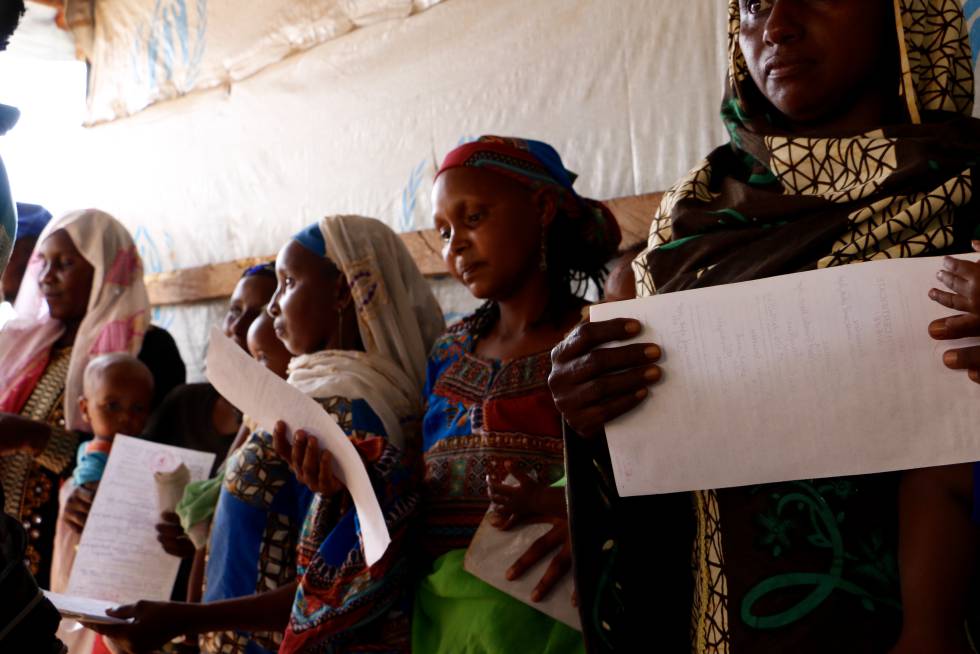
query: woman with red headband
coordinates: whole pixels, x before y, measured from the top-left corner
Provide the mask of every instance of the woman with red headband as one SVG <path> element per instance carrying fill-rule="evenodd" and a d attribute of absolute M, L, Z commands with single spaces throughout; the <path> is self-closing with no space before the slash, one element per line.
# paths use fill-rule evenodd
<path fill-rule="evenodd" d="M 589 283 L 601 284 L 605 263 L 615 251 L 621 237 L 615 219 L 602 204 L 581 198 L 571 189 L 575 176 L 566 170 L 554 149 L 542 142 L 486 136 L 448 153 L 433 188 L 434 223 L 444 242 L 443 255 L 451 274 L 485 304 L 453 327 L 436 344 L 429 359 L 425 393 L 427 405 L 423 426 L 425 549 L 432 566 L 416 593 L 413 632 L 413 652 L 565 652 L 582 650 L 580 634 L 463 571 L 464 552 L 490 508 L 492 523 L 506 529 L 519 522 L 549 522 L 554 528 L 518 561 L 500 560 L 512 580 L 557 548 L 558 552 L 534 592 L 534 601 L 542 599 L 571 566 L 563 490 L 551 486 L 564 476 L 561 421 L 546 385 L 551 366 L 549 350 L 580 321 Z M 510 473 L 520 484 L 512 489 L 499 483 Z"/>

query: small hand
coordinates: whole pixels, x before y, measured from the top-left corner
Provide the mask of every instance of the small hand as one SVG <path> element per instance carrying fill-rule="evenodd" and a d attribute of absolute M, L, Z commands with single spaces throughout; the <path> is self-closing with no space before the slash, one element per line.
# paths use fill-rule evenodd
<path fill-rule="evenodd" d="M 93 482 L 82 486 L 76 487 L 66 502 L 64 513 L 64 517 L 65 521 L 72 530 L 80 534 L 83 530 L 88 517 L 95 494 L 98 487 L 98 482 Z"/>
<path fill-rule="evenodd" d="M 506 461 L 503 466 L 516 480 L 516 484 L 505 484 L 500 480 L 487 476 L 488 490 L 492 504 L 488 519 L 491 525 L 502 530 L 507 530 L 523 521 L 532 522 L 531 517 L 564 517 L 566 513 L 564 491 L 560 488 L 554 488 L 536 481 L 510 461 Z"/>
<path fill-rule="evenodd" d="M 576 432 L 585 437 L 595 437 L 602 434 L 606 423 L 636 407 L 649 393 L 648 386 L 662 378 L 662 370 L 654 363 L 661 358 L 661 347 L 651 343 L 639 343 L 611 348 L 600 348 L 603 344 L 632 338 L 641 332 L 640 322 L 628 319 L 615 319 L 607 321 L 586 323 L 580 325 L 552 350 L 552 370 L 549 377 L 549 384 L 557 407 L 565 420 Z"/>
<path fill-rule="evenodd" d="M 273 431 L 273 442 L 277 454 L 288 463 L 296 478 L 314 492 L 327 496 L 331 496 L 342 490 L 343 486 L 333 473 L 332 466 L 332 457 L 328 451 L 320 451 L 316 439 L 302 430 L 296 430 L 292 445 L 286 437 L 288 426 L 280 420 Z"/>
<path fill-rule="evenodd" d="M 140 601 L 136 603 L 108 610 L 107 615 L 118 618 L 133 620 L 128 624 L 99 624 L 85 623 L 85 626 L 111 640 L 114 647 L 127 654 L 142 654 L 156 651 L 181 633 L 186 621 L 181 618 L 182 604 L 173 602 Z"/>
<path fill-rule="evenodd" d="M 932 288 L 929 293 L 930 298 L 944 306 L 964 313 L 936 320 L 929 324 L 929 333 L 936 340 L 952 340 L 976 336 L 980 336 L 980 264 L 951 257 L 944 257 L 941 269 L 936 276 L 949 291 Z M 980 384 L 980 345 L 947 350 L 943 355 L 943 362 L 948 368 L 968 370 L 969 379 Z M 973 240 L 973 249 L 980 252 L 980 242 Z"/>
<path fill-rule="evenodd" d="M 182 559 L 193 557 L 197 550 L 185 532 L 176 513 L 166 511 L 161 513 L 161 522 L 156 523 L 157 539 L 166 553 Z"/>

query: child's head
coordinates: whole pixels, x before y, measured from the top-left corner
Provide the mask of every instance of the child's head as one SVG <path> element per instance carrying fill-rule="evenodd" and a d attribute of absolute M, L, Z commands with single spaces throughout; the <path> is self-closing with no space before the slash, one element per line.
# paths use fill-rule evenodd
<path fill-rule="evenodd" d="M 99 355 L 91 360 L 85 369 L 83 381 L 83 394 L 79 401 L 82 414 L 96 437 L 111 438 L 119 433 L 136 436 L 142 432 L 148 419 L 154 390 L 154 380 L 151 372 L 137 357 L 123 353 Z"/>
<path fill-rule="evenodd" d="M 325 242 L 318 224 L 313 224 L 299 233 L 280 250 L 275 263 L 278 285 L 267 310 L 273 320 L 275 334 L 294 357 L 327 349 L 343 349 L 346 336 L 352 336 L 351 322 L 354 321 L 353 332 L 357 329 L 351 292 L 346 277 L 327 256 Z"/>
<path fill-rule="evenodd" d="M 272 317 L 264 310 L 252 323 L 247 333 L 248 350 L 253 357 L 278 376 L 285 378 L 291 357 L 290 353 L 276 335 Z"/>
<path fill-rule="evenodd" d="M 636 298 L 635 281 L 635 274 L 631 263 L 636 257 L 647 245 L 643 240 L 619 251 L 614 259 L 609 263 L 609 273 L 604 286 L 604 301 L 611 302 L 632 299 Z"/>
<path fill-rule="evenodd" d="M 613 254 L 621 236 L 613 215 L 601 204 L 580 197 L 571 189 L 575 176 L 564 168 L 555 149 L 543 143 L 513 138 L 485 137 L 449 152 L 438 174 L 433 189 L 434 223 L 444 242 L 443 255 L 449 270 L 476 297 L 496 302 L 505 301 L 537 279 L 548 295 L 541 299 L 546 312 L 555 317 L 574 300 L 584 298 L 589 281 L 601 286 L 606 261 Z"/>
<path fill-rule="evenodd" d="M 275 267 L 270 263 L 253 266 L 246 270 L 237 284 L 231 296 L 228 309 L 223 322 L 223 330 L 226 336 L 232 339 L 241 347 L 247 350 L 246 336 L 252 322 L 264 309 L 270 300 L 276 287 Z"/>

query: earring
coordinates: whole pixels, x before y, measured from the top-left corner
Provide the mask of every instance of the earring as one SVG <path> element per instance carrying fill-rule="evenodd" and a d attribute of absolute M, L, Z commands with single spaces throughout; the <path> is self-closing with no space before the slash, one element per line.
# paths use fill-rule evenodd
<path fill-rule="evenodd" d="M 542 225 L 542 233 L 540 249 L 540 254 L 539 269 L 542 271 L 548 271 L 547 254 L 547 226 Z"/>

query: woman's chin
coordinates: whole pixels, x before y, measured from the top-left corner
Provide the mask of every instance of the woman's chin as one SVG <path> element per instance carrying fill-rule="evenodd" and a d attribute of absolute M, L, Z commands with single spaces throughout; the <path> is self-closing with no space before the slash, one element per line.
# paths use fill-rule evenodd
<path fill-rule="evenodd" d="M 464 281 L 463 284 L 474 298 L 481 300 L 493 300 L 497 298 L 493 288 L 482 280 L 472 280 L 470 281 Z"/>

